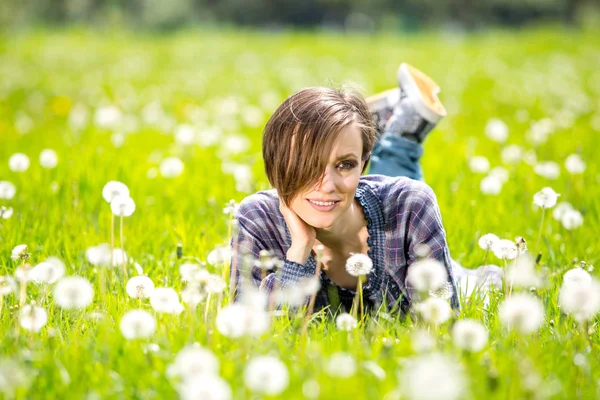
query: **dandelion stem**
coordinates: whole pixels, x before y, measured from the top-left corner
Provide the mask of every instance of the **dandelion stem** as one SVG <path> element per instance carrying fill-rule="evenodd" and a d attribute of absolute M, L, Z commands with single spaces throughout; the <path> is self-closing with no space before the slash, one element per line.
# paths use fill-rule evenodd
<path fill-rule="evenodd" d="M 125 278 L 128 278 L 127 263 L 128 259 L 126 259 L 124 247 L 124 237 L 123 232 L 124 220 L 123 216 L 120 216 L 120 246 L 123 260 L 123 271 Z"/>
<path fill-rule="evenodd" d="M 28 277 L 28 268 L 26 268 L 25 259 L 22 260 L 22 265 L 21 265 L 23 276 L 20 282 L 20 288 L 19 305 L 20 309 L 22 309 L 24 305 L 26 298 L 26 288 Z"/>
<path fill-rule="evenodd" d="M 535 248 L 539 250 L 539 246 L 543 230 L 545 213 L 546 209 L 545 207 L 543 208 L 542 209 L 542 215 L 541 220 L 539 233 Z"/>
<path fill-rule="evenodd" d="M 489 251 L 489 248 L 488 248 L 485 253 L 484 259 L 483 262 L 483 266 L 487 265 L 487 259 Z"/>
<path fill-rule="evenodd" d="M 362 276 L 359 276 L 358 279 L 358 291 L 360 302 L 360 313 L 361 319 L 363 318 L 364 314 L 363 299 L 362 280 Z"/>
<path fill-rule="evenodd" d="M 114 258 L 114 214 L 111 213 L 111 255 L 110 268 L 109 285 L 113 284 L 112 283 L 113 278 Z"/>
<path fill-rule="evenodd" d="M 316 300 L 316 293 L 312 293 L 309 302 L 308 306 L 304 320 L 302 331 L 302 335 L 305 335 L 307 333 L 308 325 L 309 321 L 314 309 L 314 305 Z M 313 279 L 319 279 L 321 272 L 321 261 L 317 261 L 317 267 L 315 271 L 315 278 Z"/>
<path fill-rule="evenodd" d="M 204 320 L 205 324 L 207 323 L 208 319 L 209 312 L 210 306 L 211 294 L 210 292 L 207 296 L 206 306 L 205 311 Z"/>
<path fill-rule="evenodd" d="M 509 296 L 508 284 L 507 273 L 507 259 L 505 258 L 503 258 L 504 265 L 503 282 L 504 289 L 505 293 L 505 297 L 508 298 Z"/>

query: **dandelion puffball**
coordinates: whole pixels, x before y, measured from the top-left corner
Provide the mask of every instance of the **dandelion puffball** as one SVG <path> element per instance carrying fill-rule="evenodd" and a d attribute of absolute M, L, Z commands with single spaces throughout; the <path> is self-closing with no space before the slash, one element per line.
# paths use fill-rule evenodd
<path fill-rule="evenodd" d="M 168 157 L 161 162 L 159 166 L 159 170 L 162 176 L 166 178 L 175 178 L 179 176 L 183 173 L 184 169 L 184 164 L 182 160 L 177 157 Z"/>
<path fill-rule="evenodd" d="M 85 278 L 77 276 L 67 276 L 69 277 L 64 277 L 57 281 L 53 291 L 55 303 L 60 307 L 66 309 L 80 309 L 86 307 L 92 302 L 94 294 L 94 290 L 90 282 Z"/>
<path fill-rule="evenodd" d="M 490 164 L 488 159 L 486 157 L 482 156 L 473 156 L 469 161 L 469 167 L 473 173 L 479 173 L 483 174 L 488 172 L 490 168 Z"/>
<path fill-rule="evenodd" d="M 565 283 L 561 288 L 559 294 L 559 301 L 562 311 L 573 316 L 577 321 L 582 322 L 592 319 L 600 310 L 600 284 L 597 280 L 593 279 L 580 281 L 577 283 Z"/>
<path fill-rule="evenodd" d="M 104 185 L 102 192 L 102 196 L 106 202 L 111 203 L 114 198 L 118 196 L 122 196 L 129 197 L 130 195 L 129 189 L 124 183 L 117 181 L 110 181 Z"/>
<path fill-rule="evenodd" d="M 547 179 L 553 180 L 557 179 L 560 175 L 560 166 L 556 163 L 552 161 L 546 161 L 535 164 L 534 168 L 534 172 L 538 175 L 543 177 Z"/>
<path fill-rule="evenodd" d="M 86 251 L 86 257 L 89 263 L 95 266 L 106 266 L 110 265 L 111 261 L 111 255 L 110 244 L 103 244 L 96 246 L 89 247 Z"/>
<path fill-rule="evenodd" d="M 126 312 L 122 317 L 120 323 L 120 329 L 122 334 L 127 340 L 142 339 L 146 339 L 150 337 L 154 334 L 157 325 L 154 316 L 145 310 L 136 309 Z"/>
<path fill-rule="evenodd" d="M 430 324 L 439 325 L 445 323 L 452 315 L 451 309 L 447 301 L 441 298 L 435 297 L 430 297 L 423 301 L 415 304 L 415 310 L 420 314 L 424 321 Z"/>
<path fill-rule="evenodd" d="M 480 185 L 480 189 L 483 194 L 490 195 L 494 196 L 499 194 L 502 190 L 503 185 L 503 181 L 497 176 L 492 175 L 488 175 L 481 180 Z"/>
<path fill-rule="evenodd" d="M 23 244 L 14 247 L 11 253 L 11 259 L 14 260 L 27 259 L 29 256 L 27 249 L 27 245 Z"/>
<path fill-rule="evenodd" d="M 499 237 L 494 234 L 490 233 L 489 233 L 480 237 L 478 244 L 482 249 L 486 251 L 490 251 L 495 243 L 499 241 Z"/>
<path fill-rule="evenodd" d="M 496 257 L 505 260 L 512 260 L 517 256 L 518 252 L 516 245 L 513 241 L 505 239 L 501 239 L 492 245 L 492 251 Z"/>
<path fill-rule="evenodd" d="M 583 223 L 583 218 L 582 214 L 578 211 L 574 209 L 570 209 L 565 211 L 561 218 L 561 222 L 564 228 L 568 230 L 573 230 L 580 227 Z"/>
<path fill-rule="evenodd" d="M 346 352 L 339 352 L 331 354 L 326 364 L 326 371 L 329 376 L 336 378 L 346 379 L 351 377 L 355 375 L 357 370 L 356 360 L 352 355 Z"/>
<path fill-rule="evenodd" d="M 357 326 L 357 320 L 351 315 L 347 313 L 342 313 L 337 316 L 335 323 L 336 321 L 336 326 L 338 330 L 346 331 L 350 331 L 356 328 Z"/>
<path fill-rule="evenodd" d="M 553 189 L 549 187 L 545 187 L 538 192 L 534 195 L 533 200 L 534 204 L 540 207 L 545 208 L 552 208 L 557 204 L 557 200 L 560 195 L 556 193 Z"/>
<path fill-rule="evenodd" d="M 163 313 L 176 315 L 180 314 L 183 310 L 183 306 L 179 303 L 179 297 L 176 291 L 172 288 L 155 288 L 150 297 L 150 303 L 153 309 L 158 313 Z"/>
<path fill-rule="evenodd" d="M 47 260 L 36 265 L 30 272 L 32 281 L 37 283 L 41 283 L 52 284 L 65 275 L 65 266 L 60 260 L 56 259 Z"/>
<path fill-rule="evenodd" d="M 7 181 L 0 181 L 0 200 L 10 200 L 13 198 L 16 193 L 16 188 L 11 182 Z"/>
<path fill-rule="evenodd" d="M 463 394 L 466 383 L 466 381 L 460 366 L 461 364 L 445 355 L 433 353 L 418 356 L 410 360 L 406 365 L 400 377 L 401 385 L 402 390 L 408 400 L 453 400 L 463 398 Z"/>
<path fill-rule="evenodd" d="M 576 154 L 571 154 L 566 158 L 565 163 L 565 167 L 569 173 L 574 174 L 581 174 L 585 171 L 586 167 L 586 163 L 582 159 L 580 155 Z"/>
<path fill-rule="evenodd" d="M 524 155 L 524 151 L 523 151 L 522 147 L 513 144 L 508 146 L 504 147 L 501 153 L 501 158 L 503 163 L 509 165 L 515 165 L 519 163 L 522 159 Z"/>
<path fill-rule="evenodd" d="M 509 297 L 500 305 L 498 314 L 501 322 L 510 330 L 515 330 L 521 333 L 526 334 L 536 332 L 540 327 L 544 321 L 544 308 L 542 302 L 536 297 L 527 293 L 517 293 Z"/>
<path fill-rule="evenodd" d="M 134 299 L 142 298 L 143 299 L 150 297 L 154 290 L 155 286 L 152 280 L 146 276 L 140 275 L 141 276 L 136 276 L 129 279 L 126 285 L 126 291 L 129 296 Z"/>
<path fill-rule="evenodd" d="M 34 332 L 39 332 L 43 326 L 45 326 L 48 320 L 47 314 L 45 310 L 41 307 L 33 305 L 25 305 L 19 314 L 19 323 L 22 328 Z"/>
<path fill-rule="evenodd" d="M 112 213 L 116 216 L 121 217 L 128 217 L 132 215 L 136 208 L 134 200 L 128 196 L 119 195 L 114 197 L 110 204 Z"/>
<path fill-rule="evenodd" d="M 287 367 L 278 358 L 271 356 L 259 356 L 253 358 L 247 365 L 244 371 L 244 380 L 245 384 L 252 392 L 272 396 L 280 395 L 287 387 L 289 383 L 289 375 Z"/>
<path fill-rule="evenodd" d="M 446 284 L 448 277 L 445 266 L 437 260 L 428 258 L 426 259 L 418 260 L 409 266 L 407 274 L 407 279 L 411 286 L 420 292 L 426 292 L 438 290 Z"/>
<path fill-rule="evenodd" d="M 218 246 L 211 251 L 207 257 L 207 261 L 210 265 L 219 266 L 225 264 L 229 264 L 232 256 L 231 249 L 229 246 Z"/>
<path fill-rule="evenodd" d="M 184 382 L 178 385 L 177 389 L 180 400 L 196 400 L 200 399 L 207 400 L 228 400 L 232 399 L 232 392 L 228 383 L 223 379 L 218 376 L 212 375 L 205 375 L 197 377 L 193 380 Z"/>
<path fill-rule="evenodd" d="M 368 275 L 371 271 L 373 267 L 373 263 L 371 259 L 365 254 L 358 253 L 350 256 L 346 261 L 345 267 L 347 272 L 351 275 L 356 277 Z"/>
<path fill-rule="evenodd" d="M 22 153 L 14 153 L 9 159 L 8 165 L 10 170 L 14 172 L 26 172 L 30 165 L 30 161 L 28 156 Z"/>
<path fill-rule="evenodd" d="M 504 143 L 508 138 L 509 133 L 509 129 L 505 122 L 500 119 L 496 118 L 491 118 L 487 123 L 485 127 L 485 133 L 488 138 L 498 143 Z"/>
<path fill-rule="evenodd" d="M 553 218 L 558 221 L 562 221 L 562 218 L 567 211 L 569 210 L 573 210 L 573 207 L 570 203 L 566 202 L 559 202 L 554 208 L 552 214 Z"/>
<path fill-rule="evenodd" d="M 3 206 L 0 206 L 0 218 L 3 219 L 8 219 L 12 217 L 14 211 L 12 207 L 9 207 L 7 208 Z"/>
<path fill-rule="evenodd" d="M 452 328 L 452 336 L 454 345 L 459 349 L 473 352 L 477 352 L 483 349 L 487 345 L 488 339 L 488 331 L 480 322 L 470 319 L 463 319 L 456 322 Z"/>
<path fill-rule="evenodd" d="M 237 304 L 230 304 L 224 307 L 218 312 L 216 320 L 216 328 L 224 336 L 234 339 L 244 336 L 258 337 L 264 333 L 269 329 L 271 323 L 270 314 L 262 309 L 235 303 Z"/>
<path fill-rule="evenodd" d="M 39 159 L 40 165 L 44 168 L 48 169 L 52 169 L 56 167 L 58 163 L 58 158 L 57 154 L 54 150 L 50 149 L 44 149 L 40 154 Z"/>
<path fill-rule="evenodd" d="M 576 267 L 567 271 L 563 276 L 563 282 L 565 285 L 574 284 L 586 283 L 591 281 L 592 279 L 591 275 L 581 267 Z"/>
<path fill-rule="evenodd" d="M 184 381 L 190 381 L 198 378 L 202 376 L 214 376 L 218 375 L 219 369 L 219 361 L 213 352 L 196 344 L 186 346 L 178 352 L 173 363 L 167 368 L 167 375 L 170 377 L 177 377 Z"/>

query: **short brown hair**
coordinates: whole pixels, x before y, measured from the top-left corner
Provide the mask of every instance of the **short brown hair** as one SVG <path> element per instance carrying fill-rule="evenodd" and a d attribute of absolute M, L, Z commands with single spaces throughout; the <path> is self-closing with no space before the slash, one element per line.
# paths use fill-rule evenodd
<path fill-rule="evenodd" d="M 341 130 L 349 124 L 353 124 L 359 128 L 362 134 L 363 149 L 361 159 L 366 162 L 362 172 L 366 170 L 375 139 L 375 125 L 367 105 L 362 95 L 350 89 L 338 89 L 323 87 L 307 87 L 288 97 L 275 111 L 265 126 L 263 137 L 263 157 L 265 164 L 265 171 L 270 183 L 277 191 L 284 204 L 288 205 L 297 194 L 319 180 L 323 176 L 334 141 Z M 295 168 L 289 168 L 292 164 Z"/>

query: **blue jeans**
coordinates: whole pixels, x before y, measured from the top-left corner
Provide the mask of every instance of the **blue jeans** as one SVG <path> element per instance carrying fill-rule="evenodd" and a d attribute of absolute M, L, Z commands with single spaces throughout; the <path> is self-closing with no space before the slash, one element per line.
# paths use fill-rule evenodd
<path fill-rule="evenodd" d="M 423 154 L 423 147 L 421 143 L 409 140 L 392 132 L 385 132 L 377 141 L 372 152 L 368 174 L 379 174 L 389 176 L 405 176 L 417 180 L 423 181 L 423 173 L 420 161 Z"/>

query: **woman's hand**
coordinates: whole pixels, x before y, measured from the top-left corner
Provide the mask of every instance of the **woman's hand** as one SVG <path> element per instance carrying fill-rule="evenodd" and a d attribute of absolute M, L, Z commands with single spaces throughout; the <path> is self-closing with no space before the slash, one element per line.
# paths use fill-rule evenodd
<path fill-rule="evenodd" d="M 280 200 L 280 211 L 284 217 L 292 238 L 292 244 L 286 255 L 287 259 L 301 264 L 305 264 L 314 244 L 316 237 L 316 232 L 315 228 L 309 225 L 304 221 L 292 210 L 286 206 Z"/>

